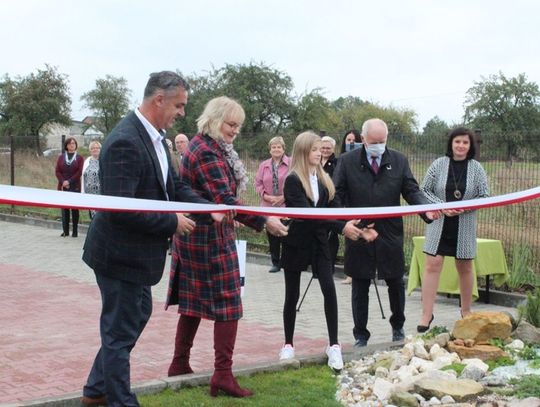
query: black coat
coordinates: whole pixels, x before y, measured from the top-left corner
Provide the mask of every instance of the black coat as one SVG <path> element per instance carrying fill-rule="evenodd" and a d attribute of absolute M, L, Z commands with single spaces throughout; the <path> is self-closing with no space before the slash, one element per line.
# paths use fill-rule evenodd
<path fill-rule="evenodd" d="M 175 232 L 177 225 L 177 218 L 175 213 L 141 212 L 98 212 L 90 224 L 84 246 L 83 260 L 96 272 L 108 277 L 144 285 L 154 285 L 162 278 L 169 238 Z M 131 112 L 114 128 L 102 147 L 99 163 L 100 167 L 99 174 L 102 195 L 106 195 L 157 200 L 171 200 L 202 203 L 209 203 L 182 183 L 172 168 L 167 146 L 162 142 L 169 161 L 169 170 L 165 185 L 159 161 L 148 133 L 135 113 Z"/>
<path fill-rule="evenodd" d="M 364 147 L 341 155 L 334 173 L 334 182 L 336 186 L 336 204 L 349 207 L 366 207 L 399 206 L 401 195 L 410 204 L 425 204 L 430 203 L 421 191 L 410 169 L 407 158 L 400 152 L 390 149 L 386 149 L 382 157 L 378 174 L 376 175 L 368 162 Z M 401 217 L 377 219 L 373 222 L 379 235 L 375 242 L 369 243 L 361 240 L 356 242 L 346 239 L 345 252 L 345 273 L 353 278 L 370 279 L 375 278 L 376 271 L 379 279 L 390 279 L 402 277 L 405 271 L 403 247 L 403 222 Z"/>
<path fill-rule="evenodd" d="M 330 263 L 331 259 L 328 243 L 328 231 L 332 230 L 340 234 L 345 225 L 345 221 L 331 220 L 305 219 L 293 219 L 289 226 L 288 235 L 283 238 L 282 255 L 282 265 L 285 270 L 298 271 L 307 270 L 308 265 L 312 265 L 313 273 L 317 275 L 315 256 L 324 256 Z M 313 201 L 307 196 L 299 178 L 293 173 L 288 175 L 285 181 L 283 189 L 286 207 L 315 207 Z M 330 206 L 328 191 L 319 180 L 319 198 L 316 207 L 321 208 Z"/>
<path fill-rule="evenodd" d="M 326 162 L 323 167 L 324 171 L 331 177 L 333 176 L 333 173 L 335 168 L 337 164 L 337 159 L 335 156 L 335 154 L 332 154 Z"/>

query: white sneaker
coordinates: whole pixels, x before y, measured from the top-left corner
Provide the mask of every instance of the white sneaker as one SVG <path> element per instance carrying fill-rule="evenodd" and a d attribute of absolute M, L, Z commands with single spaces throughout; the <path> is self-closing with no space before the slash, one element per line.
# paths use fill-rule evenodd
<path fill-rule="evenodd" d="M 331 346 L 327 346 L 326 351 L 326 353 L 328 357 L 328 366 L 335 370 L 340 371 L 343 367 L 343 361 L 341 351 L 341 346 L 338 344 L 336 344 Z"/>
<path fill-rule="evenodd" d="M 294 359 L 295 355 L 294 347 L 289 344 L 285 344 L 280 351 L 279 355 L 279 359 L 282 360 Z"/>

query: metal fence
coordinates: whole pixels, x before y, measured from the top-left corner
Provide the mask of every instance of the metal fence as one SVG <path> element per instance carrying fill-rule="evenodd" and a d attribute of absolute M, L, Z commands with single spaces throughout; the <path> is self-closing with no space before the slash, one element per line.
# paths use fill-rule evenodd
<path fill-rule="evenodd" d="M 502 240 L 510 268 L 516 267 L 527 267 L 540 276 L 540 206 L 537 200 L 502 207 L 481 209 L 478 214 L 478 237 Z M 0 137 L 0 183 L 43 188 L 54 188 L 56 184 L 54 176 L 54 164 L 57 152 L 48 157 L 39 157 L 31 150 L 23 150 L 24 141 L 16 138 Z M 533 188 L 540 185 L 540 163 L 535 155 L 523 150 L 522 154 L 513 157 L 511 164 L 504 149 L 498 152 L 492 148 L 486 150 L 490 143 L 484 143 L 479 160 L 487 172 L 492 196 Z M 404 139 L 390 135 L 388 139 L 388 147 L 398 149 L 407 155 L 412 171 L 420 184 L 427 169 L 433 160 L 444 153 L 445 145 L 439 140 Z M 269 157 L 265 146 L 271 136 L 251 136 L 241 135 L 243 142 L 238 144 L 238 150 L 248 170 L 251 180 L 245 198 L 246 205 L 259 205 L 259 199 L 255 193 L 254 180 L 259 163 L 264 159 Z M 424 234 L 424 224 L 418 216 L 409 216 L 404 219 L 405 226 L 406 258 L 410 258 L 412 251 L 412 236 Z M 534 151 L 540 146 L 540 136 L 529 135 L 528 144 Z M 295 137 L 290 135 L 286 139 L 288 152 L 292 151 L 292 141 Z M 78 148 L 82 154 L 86 155 L 84 148 Z M 336 137 L 338 147 L 341 141 Z M 523 261 L 525 255 L 527 260 Z"/>

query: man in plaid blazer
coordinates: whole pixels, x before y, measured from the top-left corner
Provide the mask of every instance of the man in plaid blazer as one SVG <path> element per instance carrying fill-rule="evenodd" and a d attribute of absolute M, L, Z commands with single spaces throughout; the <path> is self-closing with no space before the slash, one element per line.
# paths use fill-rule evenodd
<path fill-rule="evenodd" d="M 180 214 L 140 212 L 98 212 L 90 225 L 84 247 L 83 260 L 94 270 L 102 298 L 102 310 L 100 322 L 101 347 L 96 357 L 83 392 L 82 405 L 139 406 L 137 399 L 130 389 L 129 355 L 149 319 L 152 310 L 151 285 L 155 285 L 162 277 L 169 237 L 176 233 L 190 233 L 196 225 L 192 220 Z M 162 136 L 162 131 L 171 127 L 176 119 L 183 116 L 188 96 L 188 85 L 183 78 L 174 72 L 165 71 L 152 74 L 146 86 L 141 106 L 118 123 L 104 143 L 99 160 L 101 193 L 107 195 L 158 200 L 169 200 L 208 203 L 180 181 L 171 166 L 171 158 Z M 212 215 L 216 221 L 221 215 Z"/>

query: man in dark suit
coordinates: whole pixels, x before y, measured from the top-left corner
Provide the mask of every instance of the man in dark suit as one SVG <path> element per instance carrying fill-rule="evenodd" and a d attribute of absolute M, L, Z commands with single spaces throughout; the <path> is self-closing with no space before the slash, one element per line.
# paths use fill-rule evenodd
<path fill-rule="evenodd" d="M 168 238 L 175 233 L 190 233 L 196 224 L 182 214 L 141 212 L 97 212 L 90 226 L 84 246 L 83 260 L 94 270 L 102 299 L 102 311 L 100 319 L 101 348 L 98 352 L 83 391 L 82 405 L 138 406 L 137 397 L 131 392 L 129 361 L 130 353 L 150 317 L 152 310 L 151 287 L 161 279 L 164 267 Z M 171 127 L 176 119 L 184 116 L 184 109 L 187 103 L 189 86 L 181 76 L 173 72 L 166 71 L 151 74 L 145 89 L 143 102 L 140 107 L 120 121 L 107 138 L 101 150 L 99 175 L 102 194 L 122 197 L 209 203 L 183 184 L 171 168 L 171 159 L 162 134 L 163 130 Z M 212 214 L 214 220 L 220 220 L 221 216 Z"/>
<path fill-rule="evenodd" d="M 341 155 L 334 173 L 334 181 L 336 188 L 335 202 L 339 205 L 345 205 L 349 207 L 366 207 L 399 206 L 401 196 L 410 204 L 425 204 L 430 203 L 420 190 L 410 169 L 407 158 L 400 152 L 386 148 L 388 130 L 385 122 L 379 119 L 369 119 L 362 125 L 362 147 Z M 390 320 L 393 342 L 404 339 L 403 325 L 405 321 L 405 290 L 403 278 L 405 270 L 403 246 L 403 222 L 401 217 L 375 219 L 374 227 L 378 234 L 377 239 L 369 243 L 347 239 L 345 243 L 345 274 L 352 277 L 352 308 L 354 324 L 355 347 L 366 346 L 371 333 L 367 329 L 369 297 L 369 289 L 371 280 L 377 277 L 386 280 L 392 314 Z M 427 221 L 438 217 L 438 212 L 426 212 L 422 217 Z"/>

